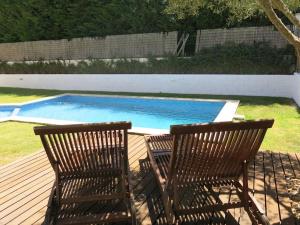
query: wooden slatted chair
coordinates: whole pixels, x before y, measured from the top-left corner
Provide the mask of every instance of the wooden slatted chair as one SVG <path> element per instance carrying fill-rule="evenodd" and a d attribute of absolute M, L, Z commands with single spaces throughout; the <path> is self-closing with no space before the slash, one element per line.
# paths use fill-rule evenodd
<path fill-rule="evenodd" d="M 248 214 L 253 224 L 261 223 L 268 224 L 268 220 L 263 211 L 251 194 L 248 193 L 248 164 L 255 156 L 259 149 L 268 128 L 273 126 L 274 120 L 263 120 L 259 121 L 225 122 L 206 124 L 182 125 L 171 126 L 170 135 L 145 136 L 146 144 L 148 151 L 148 156 L 154 173 L 159 185 L 162 194 L 162 198 L 167 219 L 169 224 L 173 223 L 181 216 L 187 216 L 188 214 L 207 213 L 217 211 L 221 211 L 226 212 L 228 209 L 244 207 Z M 239 202 L 228 202 L 224 203 L 216 197 L 213 188 L 222 186 L 223 185 L 229 185 L 237 190 Z M 200 195 L 189 196 L 192 187 L 214 195 L 216 201 L 212 204 L 208 204 L 207 196 L 201 203 L 201 200 L 197 201 Z M 242 175 L 242 183 L 239 181 Z"/>
<path fill-rule="evenodd" d="M 129 170 L 128 161 L 128 131 L 131 127 L 131 123 L 127 122 L 116 122 L 114 123 L 86 124 L 74 125 L 52 126 L 42 126 L 34 128 L 35 134 L 40 136 L 43 145 L 50 162 L 55 172 L 56 178 L 48 206 L 51 212 L 47 220 L 49 223 L 58 224 L 92 224 L 106 222 L 135 222 L 133 206 L 130 200 L 130 193 L 128 177 Z"/>

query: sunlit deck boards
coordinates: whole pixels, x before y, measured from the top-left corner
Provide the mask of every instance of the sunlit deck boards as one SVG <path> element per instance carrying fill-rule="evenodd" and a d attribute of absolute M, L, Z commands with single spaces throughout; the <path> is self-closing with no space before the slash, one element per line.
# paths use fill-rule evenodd
<path fill-rule="evenodd" d="M 44 220 L 48 199 L 54 178 L 54 174 L 46 156 L 43 151 L 0 168 L 0 224 L 42 224 Z M 263 207 L 265 207 L 269 218 L 273 224 L 280 224 L 297 224 L 291 215 L 290 208 L 290 202 L 287 193 L 287 179 L 296 177 L 300 178 L 300 154 L 283 154 L 264 152 L 260 152 L 257 157 L 250 170 L 250 188 L 254 188 L 254 194 Z M 158 188 L 152 175 L 147 157 L 143 136 L 134 135 L 130 135 L 129 140 L 129 160 L 132 173 L 131 175 L 135 198 L 135 204 L 137 211 L 138 221 L 142 224 L 165 224 L 163 209 Z M 236 209 L 224 216 L 224 213 L 219 213 L 203 215 L 198 216 L 202 219 L 197 224 L 250 224 L 247 214 L 242 210 Z M 220 196 L 223 198 L 229 198 L 226 192 Z"/>

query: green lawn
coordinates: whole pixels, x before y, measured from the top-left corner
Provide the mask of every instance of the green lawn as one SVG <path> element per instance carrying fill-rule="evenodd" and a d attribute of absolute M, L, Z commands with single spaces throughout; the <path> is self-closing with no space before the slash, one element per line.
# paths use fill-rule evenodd
<path fill-rule="evenodd" d="M 30 124 L 15 122 L 5 122 L 0 124 L 0 161 L 0 165 L 8 163 L 16 159 L 24 156 L 34 152 L 42 148 L 39 137 L 34 135 L 33 130 L 34 124 Z"/>
<path fill-rule="evenodd" d="M 137 93 L 116 93 L 126 95 L 170 97 L 204 98 L 225 99 L 239 99 L 241 102 L 237 113 L 246 115 L 246 119 L 275 118 L 275 125 L 267 134 L 266 138 L 263 144 L 263 149 L 276 151 L 289 152 L 300 152 L 300 109 L 296 107 L 292 100 L 284 98 L 254 97 L 232 96 L 218 96 L 196 95 L 162 94 Z M 0 165 L 10 162 L 18 158 L 40 149 L 41 145 L 39 139 L 34 136 L 32 128 L 36 125 L 31 124 L 12 122 L 0 123 Z M 35 99 L 63 93 L 62 91 L 44 90 L 21 89 L 15 88 L 0 88 L 0 103 L 18 103 Z M 90 92 L 88 93 L 109 94 L 117 94 L 115 93 L 99 92 Z M 87 92 L 70 91 L 66 92 L 79 93 L 85 93 Z"/>

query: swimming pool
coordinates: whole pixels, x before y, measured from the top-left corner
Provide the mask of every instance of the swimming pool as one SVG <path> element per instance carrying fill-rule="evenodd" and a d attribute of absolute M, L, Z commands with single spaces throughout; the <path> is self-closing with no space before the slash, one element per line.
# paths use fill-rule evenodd
<path fill-rule="evenodd" d="M 15 107 L 11 106 L 1 106 L 0 109 L 0 119 L 2 118 L 6 118 L 10 116 L 12 113 Z"/>
<path fill-rule="evenodd" d="M 134 128 L 168 130 L 170 125 L 177 124 L 202 123 L 216 121 L 217 119 L 222 120 L 220 117 L 232 119 L 233 115 L 227 115 L 229 113 L 228 108 L 226 116 L 224 110 L 229 103 L 228 101 L 183 99 L 161 98 L 128 97 L 120 96 L 106 96 L 84 95 L 65 94 L 65 95 L 56 96 L 52 98 L 48 98 L 21 105 L 15 109 L 11 119 L 24 121 L 50 123 L 51 124 L 61 124 L 85 122 L 98 122 L 121 121 L 131 121 Z M 7 114 L 12 113 L 12 109 L 6 111 L 3 106 L 3 114 Z M 234 114 L 238 103 L 235 102 L 235 107 L 230 114 Z"/>

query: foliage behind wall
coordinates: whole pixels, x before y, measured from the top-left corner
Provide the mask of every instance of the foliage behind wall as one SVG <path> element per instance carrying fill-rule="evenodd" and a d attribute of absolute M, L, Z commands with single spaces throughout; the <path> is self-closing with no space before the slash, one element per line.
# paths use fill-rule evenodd
<path fill-rule="evenodd" d="M 97 36 L 101 36 L 117 34 L 140 33 L 168 31 L 178 30 L 193 31 L 200 29 L 216 28 L 232 26 L 250 26 L 265 25 L 269 24 L 268 20 L 259 12 L 251 18 L 241 21 L 233 21 L 225 5 L 217 4 L 213 7 L 205 7 L 201 9 L 198 16 L 191 17 L 184 20 L 178 20 L 173 16 L 165 12 L 166 6 L 166 0 L 22 0 L 0 0 L 0 42 L 12 42 L 42 40 L 61 39 L 69 39 L 78 37 Z"/>

